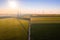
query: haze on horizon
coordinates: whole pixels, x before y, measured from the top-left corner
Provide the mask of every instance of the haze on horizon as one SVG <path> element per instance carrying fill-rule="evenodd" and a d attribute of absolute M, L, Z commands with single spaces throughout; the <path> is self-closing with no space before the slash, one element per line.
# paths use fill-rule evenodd
<path fill-rule="evenodd" d="M 23 14 L 43 14 L 44 13 L 44 14 L 60 14 L 60 0 L 0 0 L 0 14 L 17 14 L 18 12 Z M 13 2 L 15 2 L 16 6 L 15 8 L 11 8 L 11 7 L 9 7 L 10 4 L 8 3 L 8 1 L 11 1 L 13 4 L 12 7 L 15 6 Z M 14 1 L 12 2 L 12 1 Z"/>

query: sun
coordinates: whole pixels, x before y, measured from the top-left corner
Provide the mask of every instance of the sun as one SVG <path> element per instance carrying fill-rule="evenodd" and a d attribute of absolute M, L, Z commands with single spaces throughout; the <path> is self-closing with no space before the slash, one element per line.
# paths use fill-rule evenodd
<path fill-rule="evenodd" d="M 8 1 L 9 8 L 15 8 L 13 9 L 17 8 L 17 3 L 14 1 Z"/>

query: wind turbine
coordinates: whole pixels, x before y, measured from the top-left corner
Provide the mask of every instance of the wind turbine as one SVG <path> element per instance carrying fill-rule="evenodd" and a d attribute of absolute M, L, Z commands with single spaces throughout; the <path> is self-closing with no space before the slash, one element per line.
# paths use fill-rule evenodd
<path fill-rule="evenodd" d="M 18 11 L 17 18 L 18 16 L 17 20 L 22 26 L 25 32 L 25 28 L 19 19 L 19 18 L 21 15 L 21 11 L 19 7 L 16 7 L 19 5 L 13 0 L 14 1 L 10 0 L 8 2 L 9 8 L 15 9 L 18 8 Z M 28 39 L 30 40 L 30 27 L 29 28 L 29 38 Z M 30 26 L 30 24 L 28 25 Z M 29 20 L 29 22 L 30 22 L 30 21 Z"/>
<path fill-rule="evenodd" d="M 18 3 L 17 4 L 16 0 L 8 0 L 8 7 L 12 10 L 14 10 L 18 11 L 17 18 L 19 15 L 19 14 Z M 18 9 L 18 10 L 17 10 L 17 9 Z"/>

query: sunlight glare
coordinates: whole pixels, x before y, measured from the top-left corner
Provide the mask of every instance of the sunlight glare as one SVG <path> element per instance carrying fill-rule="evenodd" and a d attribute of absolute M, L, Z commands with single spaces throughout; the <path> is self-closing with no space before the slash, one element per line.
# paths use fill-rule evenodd
<path fill-rule="evenodd" d="M 17 3 L 14 1 L 9 1 L 8 4 L 10 8 L 15 8 L 13 9 L 17 8 Z"/>

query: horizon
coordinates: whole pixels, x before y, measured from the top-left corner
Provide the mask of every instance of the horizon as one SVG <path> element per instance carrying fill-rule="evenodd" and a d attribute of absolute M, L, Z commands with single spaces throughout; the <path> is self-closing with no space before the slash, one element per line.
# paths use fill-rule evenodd
<path fill-rule="evenodd" d="M 0 14 L 18 14 L 16 13 L 28 14 L 28 13 L 31 14 L 60 14 L 60 0 L 0 0 Z M 11 4 L 12 2 L 13 4 L 12 6 Z M 16 6 L 15 8 L 13 7 Z M 10 2 L 10 5 L 9 3 Z M 11 7 L 10 8 L 10 6 L 11 6 Z"/>

